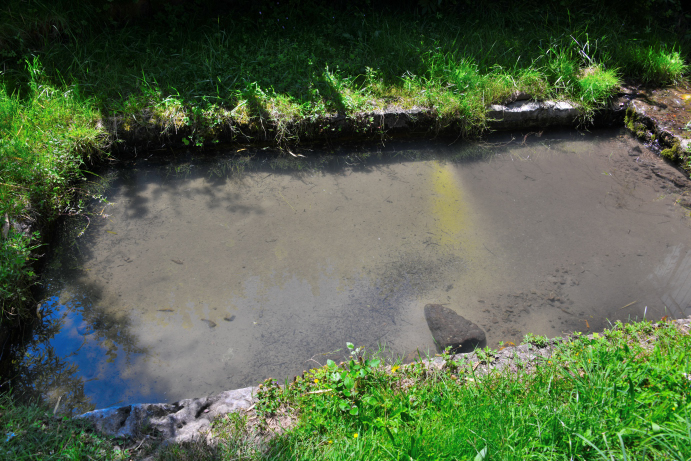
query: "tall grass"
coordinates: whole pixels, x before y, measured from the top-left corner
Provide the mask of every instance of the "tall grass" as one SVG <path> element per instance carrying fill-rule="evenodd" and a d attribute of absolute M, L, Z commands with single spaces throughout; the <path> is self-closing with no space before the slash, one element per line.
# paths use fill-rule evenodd
<path fill-rule="evenodd" d="M 34 276 L 31 267 L 31 252 L 40 241 L 39 234 L 26 234 L 23 229 L 30 224 L 46 225 L 60 213 L 71 212 L 68 205 L 73 196 L 75 180 L 81 177 L 83 164 L 92 156 L 101 154 L 106 146 L 106 137 L 103 129 L 98 126 L 99 115 L 85 99 L 81 98 L 74 87 L 56 87 L 48 81 L 39 61 L 35 59 L 26 63 L 30 77 L 27 96 L 21 98 L 16 94 L 9 94 L 5 86 L 0 83 L 0 214 L 3 226 L 0 251 L 0 310 L 3 320 L 26 313 L 25 306 L 30 296 L 27 289 Z"/>
<path fill-rule="evenodd" d="M 681 80 L 686 71 L 681 45 L 666 46 L 668 35 L 664 30 L 636 31 L 609 10 L 568 12 L 549 2 L 542 7 L 510 7 L 501 11 L 470 12 L 467 16 L 434 18 L 405 14 L 324 8 L 306 24 L 290 16 L 285 29 L 264 23 L 258 28 L 251 16 L 209 18 L 183 28 L 175 16 L 161 17 L 151 26 L 132 25 L 76 35 L 73 40 L 44 44 L 39 56 L 53 82 L 68 78 L 82 94 L 92 97 L 103 113 L 130 116 L 140 111 L 153 112 L 153 124 L 174 120 L 163 127 L 195 126 L 196 131 L 232 121 L 246 121 L 255 119 L 298 120 L 326 113 L 354 114 L 392 106 L 431 108 L 443 118 L 462 120 L 465 127 L 482 126 L 487 105 L 508 100 L 514 92 L 523 91 L 540 98 L 568 99 L 591 108 L 601 104 L 617 87 L 621 77 L 638 78 L 657 84 Z M 214 130 L 208 129 L 205 140 L 214 138 Z"/>
<path fill-rule="evenodd" d="M 687 42 L 669 43 L 669 33 L 658 26 L 640 30 L 604 4 L 592 9 L 569 10 L 549 1 L 543 5 L 508 6 L 500 10 L 470 9 L 464 16 L 424 15 L 325 6 L 310 12 L 296 10 L 292 4 L 274 6 L 263 15 L 255 8 L 236 14 L 188 18 L 189 25 L 173 9 L 143 24 L 96 27 L 72 27 L 61 18 L 62 40 L 47 40 L 35 46 L 49 82 L 58 88 L 66 81 L 105 115 L 121 115 L 125 128 L 140 125 L 163 136 L 183 129 L 191 145 L 203 145 L 216 140 L 227 126 L 275 123 L 278 143 L 302 140 L 299 121 L 325 114 L 351 116 L 380 109 L 423 107 L 438 115 L 441 126 L 453 123 L 463 135 L 477 134 L 485 125 L 485 114 L 489 104 L 510 101 L 517 92 L 527 93 L 538 99 L 568 99 L 590 110 L 600 106 L 616 90 L 622 78 L 635 78 L 658 84 L 682 81 L 686 72 Z M 7 59 L 6 79 L 20 85 L 31 76 Z M 18 22 L 16 14 L 6 16 L 14 23 Z"/>

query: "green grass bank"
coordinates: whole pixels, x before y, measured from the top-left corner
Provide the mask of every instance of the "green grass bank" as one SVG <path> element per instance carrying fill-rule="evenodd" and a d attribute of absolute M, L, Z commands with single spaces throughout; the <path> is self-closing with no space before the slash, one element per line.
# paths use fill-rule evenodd
<path fill-rule="evenodd" d="M 691 341 L 688 323 L 643 321 L 624 325 L 619 322 L 603 332 L 585 336 L 578 333 L 563 340 L 552 341 L 529 335 L 524 341 L 538 347 L 552 348 L 552 354 L 533 364 L 517 362 L 515 369 L 482 373 L 498 352 L 487 349 L 478 352 L 474 360 L 442 355 L 443 366 L 430 368 L 420 361 L 408 365 L 390 364 L 351 346 L 351 360 L 341 364 L 330 362 L 281 387 L 270 380 L 263 383 L 256 406 L 250 414 L 234 413 L 215 421 L 211 429 L 216 443 L 197 442 L 161 447 L 155 432 L 145 430 L 137 440 L 112 439 L 95 434 L 78 421 L 64 419 L 38 407 L 16 406 L 8 395 L 0 399 L 0 422 L 4 441 L 0 441 L 0 459 L 44 459 L 273 460 L 351 459 L 412 460 L 532 460 L 553 459 L 576 460 L 688 460 L 691 455 Z M 276 428 L 279 419 L 288 427 L 268 437 L 269 431 Z"/>

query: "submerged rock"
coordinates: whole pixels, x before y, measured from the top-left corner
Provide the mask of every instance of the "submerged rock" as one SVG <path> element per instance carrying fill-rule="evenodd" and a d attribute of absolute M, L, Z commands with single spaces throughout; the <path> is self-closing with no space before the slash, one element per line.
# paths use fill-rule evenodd
<path fill-rule="evenodd" d="M 484 331 L 474 323 L 457 314 L 455 311 L 439 304 L 427 304 L 424 309 L 426 319 L 435 342 L 441 351 L 445 350 L 447 347 L 451 347 L 451 354 L 467 352 L 471 352 L 477 347 L 484 347 L 486 343 L 486 337 Z"/>

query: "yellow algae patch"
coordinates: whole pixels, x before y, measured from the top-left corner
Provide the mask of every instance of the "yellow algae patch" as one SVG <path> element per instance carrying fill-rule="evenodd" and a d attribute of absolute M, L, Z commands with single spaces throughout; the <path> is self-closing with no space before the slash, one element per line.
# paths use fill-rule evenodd
<path fill-rule="evenodd" d="M 471 221 L 469 215 L 469 208 L 463 197 L 463 193 L 452 170 L 447 166 L 435 161 L 432 164 L 432 178 L 433 194 L 431 198 L 432 215 L 434 220 L 434 229 L 433 234 L 435 243 L 448 249 L 461 249 L 469 251 L 476 249 L 476 244 L 471 241 Z"/>
<path fill-rule="evenodd" d="M 277 245 L 275 248 L 274 252 L 277 259 L 277 260 L 281 261 L 287 257 L 288 253 L 287 249 L 282 245 Z"/>

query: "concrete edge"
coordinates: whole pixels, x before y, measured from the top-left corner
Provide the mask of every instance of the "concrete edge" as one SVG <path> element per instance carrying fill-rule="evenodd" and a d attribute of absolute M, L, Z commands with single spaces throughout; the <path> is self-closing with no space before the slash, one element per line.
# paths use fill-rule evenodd
<path fill-rule="evenodd" d="M 167 442 L 173 442 L 178 443 L 193 440 L 204 435 L 210 428 L 210 423 L 216 418 L 232 412 L 251 409 L 256 401 L 255 394 L 257 387 L 248 387 L 239 389 L 229 390 L 213 396 L 187 399 L 172 403 L 137 404 L 94 410 L 75 417 L 90 422 L 98 432 L 111 436 L 122 437 L 136 437 L 144 433 L 155 431 Z"/>
<path fill-rule="evenodd" d="M 442 134 L 459 135 L 470 122 L 462 118 L 442 118 L 434 109 L 421 107 L 406 109 L 391 107 L 387 109 L 348 115 L 338 114 L 328 114 L 297 120 L 285 120 L 281 121 L 256 119 L 246 122 L 237 122 L 229 118 L 212 128 L 202 128 L 197 131 L 191 126 L 178 128 L 156 117 L 148 110 L 134 115 L 110 117 L 99 122 L 113 138 L 113 151 L 120 153 L 126 153 L 138 150 L 184 147 L 198 139 L 205 146 L 215 143 L 272 143 L 278 146 L 290 144 L 327 142 L 346 139 L 367 141 L 400 136 L 434 136 Z M 478 134 L 484 131 L 506 131 L 518 129 L 541 129 L 551 127 L 595 127 L 610 126 L 623 122 L 626 108 L 622 103 L 614 102 L 588 115 L 579 105 L 565 101 L 542 101 L 522 100 L 502 105 L 491 105 L 488 109 L 484 125 L 478 127 Z"/>

